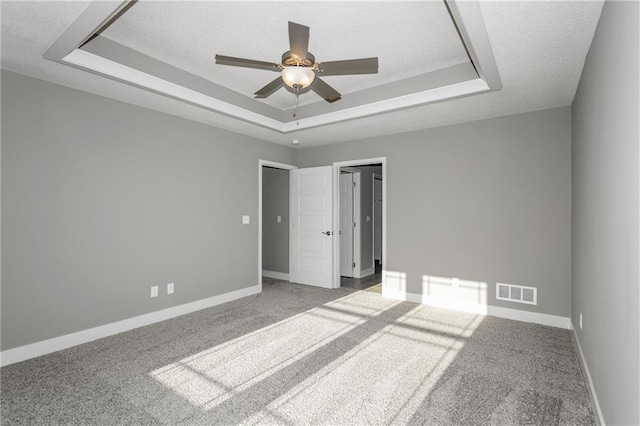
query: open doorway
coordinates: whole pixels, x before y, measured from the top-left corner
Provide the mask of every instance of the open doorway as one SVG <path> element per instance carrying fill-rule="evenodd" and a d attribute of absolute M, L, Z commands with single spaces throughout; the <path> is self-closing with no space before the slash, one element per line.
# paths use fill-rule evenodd
<path fill-rule="evenodd" d="M 295 166 L 263 160 L 259 161 L 258 275 L 258 286 L 262 289 L 263 277 L 328 288 L 341 288 L 340 253 L 340 239 L 336 238 L 339 231 L 339 194 L 340 172 L 342 168 L 350 167 L 358 171 L 359 175 L 366 174 L 358 200 L 366 194 L 370 196 L 370 200 L 365 202 L 367 208 L 354 215 L 361 220 L 356 221 L 356 234 L 361 231 L 361 236 L 353 241 L 353 255 L 356 265 L 353 272 L 354 285 L 362 287 L 368 282 L 372 285 L 379 285 L 384 279 L 383 261 L 386 257 L 386 234 L 385 225 L 386 187 L 385 183 L 386 157 L 372 159 L 337 162 L 330 166 L 315 167 L 299 169 Z M 271 249 L 271 243 L 263 241 L 263 228 L 278 223 L 278 215 L 283 222 L 284 214 L 263 213 L 263 173 L 266 168 L 287 170 L 289 174 L 289 275 L 281 271 L 263 268 L 264 252 Z M 374 173 L 382 177 L 382 213 L 378 214 L 382 234 L 380 247 L 381 253 L 377 265 L 374 258 L 374 214 L 373 209 Z M 322 277 L 321 283 L 306 278 L 302 272 Z"/>
<path fill-rule="evenodd" d="M 290 252 L 289 248 L 290 232 L 290 171 L 297 167 L 290 165 L 261 160 L 259 160 L 259 204 L 258 227 L 259 238 L 258 263 L 258 282 L 262 289 L 262 284 L 278 281 L 289 281 L 290 273 Z"/>
<path fill-rule="evenodd" d="M 367 162 L 362 164 L 351 164 L 339 167 L 338 225 L 339 231 L 338 257 L 339 261 L 340 286 L 381 292 L 382 283 L 383 247 L 383 162 Z"/>

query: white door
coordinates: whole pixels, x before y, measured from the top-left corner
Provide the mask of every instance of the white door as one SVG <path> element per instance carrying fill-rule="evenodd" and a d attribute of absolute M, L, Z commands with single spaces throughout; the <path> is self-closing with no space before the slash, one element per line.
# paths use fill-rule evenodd
<path fill-rule="evenodd" d="M 354 268 L 353 257 L 353 193 L 354 175 L 351 173 L 341 173 L 339 188 L 340 192 L 339 203 L 339 221 L 340 261 L 340 276 L 353 277 Z"/>
<path fill-rule="evenodd" d="M 290 281 L 297 283 L 332 288 L 332 241 L 333 237 L 332 204 L 332 166 L 319 167 L 293 170 L 291 174 L 291 253 L 291 268 Z"/>

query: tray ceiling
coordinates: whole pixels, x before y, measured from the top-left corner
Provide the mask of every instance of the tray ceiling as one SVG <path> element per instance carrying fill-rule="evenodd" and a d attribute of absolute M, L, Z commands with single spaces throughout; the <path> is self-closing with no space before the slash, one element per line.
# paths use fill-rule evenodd
<path fill-rule="evenodd" d="M 107 26 L 103 26 L 125 3 L 117 2 L 2 2 L 2 68 L 278 143 L 289 144 L 292 139 L 300 139 L 303 147 L 376 136 L 571 104 L 602 7 L 601 1 L 520 2 L 516 1 L 482 2 L 448 0 L 448 6 L 442 1 L 419 1 L 294 2 L 200 1 L 160 2 L 137 0 Z M 277 63 L 288 46 L 287 21 L 293 21 L 310 27 L 309 49 L 319 62 L 374 56 L 379 56 L 379 75 L 329 76 L 323 78 L 344 95 L 342 100 L 329 105 L 312 92 L 300 96 L 302 118 L 297 124 L 290 116 L 294 96 L 283 88 L 267 99 L 255 100 L 252 93 L 274 78 L 273 72 L 215 65 L 215 53 Z M 98 30 L 99 35 L 77 49 Z"/>

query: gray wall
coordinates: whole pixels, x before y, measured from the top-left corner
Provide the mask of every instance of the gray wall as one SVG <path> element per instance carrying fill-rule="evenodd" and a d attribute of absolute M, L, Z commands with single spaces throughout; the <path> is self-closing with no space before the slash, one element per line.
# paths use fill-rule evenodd
<path fill-rule="evenodd" d="M 257 258 L 258 158 L 292 164 L 295 160 L 294 150 L 189 121 L 8 72 L 2 72 L 2 350 L 16 347 L 258 284 Z M 150 285 L 160 285 L 160 297 L 149 298 Z M 175 282 L 175 295 L 166 296 L 166 283 Z M 251 215 L 251 225 L 242 225 L 242 215 Z"/>
<path fill-rule="evenodd" d="M 488 303 L 495 305 L 569 317 L 571 306 L 571 142 L 570 107 L 560 108 L 402 134 L 298 150 L 298 167 L 326 165 L 339 161 L 386 157 L 387 219 L 387 254 L 385 270 L 407 273 L 407 292 L 422 294 L 422 275 L 456 278 L 488 283 Z M 495 282 L 538 287 L 538 306 L 533 306 L 495 300 Z"/>
<path fill-rule="evenodd" d="M 573 280 L 572 317 L 594 384 L 606 424 L 640 424 L 639 401 L 639 292 L 639 159 L 639 41 L 638 2 L 606 1 L 572 107 L 573 127 Z M 578 327 L 580 313 L 583 313 L 583 330 Z"/>
<path fill-rule="evenodd" d="M 265 270 L 289 274 L 289 175 L 289 171 L 285 170 L 263 167 L 263 258 L 262 270 Z M 277 223 L 277 216 L 281 216 L 281 222 Z"/>

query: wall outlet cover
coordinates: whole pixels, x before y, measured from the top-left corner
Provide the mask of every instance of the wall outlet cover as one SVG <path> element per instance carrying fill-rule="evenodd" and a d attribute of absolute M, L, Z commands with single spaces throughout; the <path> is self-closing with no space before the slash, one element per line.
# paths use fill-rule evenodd
<path fill-rule="evenodd" d="M 171 283 L 167 284 L 167 294 L 173 294 L 174 292 L 174 283 Z"/>
<path fill-rule="evenodd" d="M 583 327 L 583 317 L 582 313 L 580 313 L 579 318 L 579 326 L 581 330 Z"/>
<path fill-rule="evenodd" d="M 153 298 L 158 296 L 158 286 L 151 286 L 151 288 L 150 297 Z"/>
<path fill-rule="evenodd" d="M 246 215 L 243 215 L 242 218 L 242 223 L 245 224 L 249 224 L 250 222 L 250 216 Z"/>

